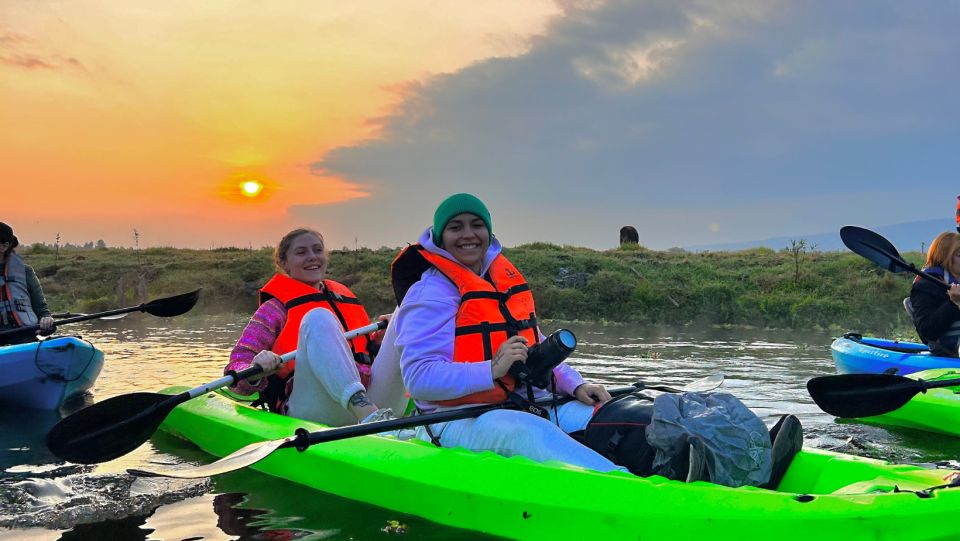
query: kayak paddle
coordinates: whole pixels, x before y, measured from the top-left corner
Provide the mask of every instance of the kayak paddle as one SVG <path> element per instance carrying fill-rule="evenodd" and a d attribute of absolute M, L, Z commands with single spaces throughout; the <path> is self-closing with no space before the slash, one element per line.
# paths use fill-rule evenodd
<path fill-rule="evenodd" d="M 934 282 L 945 288 L 949 287 L 941 280 L 934 276 L 919 269 L 915 265 L 904 260 L 893 245 L 886 239 L 875 232 L 856 226 L 843 226 L 840 231 L 841 241 L 852 251 L 881 267 L 894 273 L 906 271 L 913 273 L 920 277 Z"/>
<path fill-rule="evenodd" d="M 69 312 L 54 313 L 50 315 L 55 319 L 63 319 L 70 318 L 78 316 L 85 316 L 90 315 L 85 313 L 75 313 L 67 311 Z M 117 320 L 125 318 L 129 313 L 122 313 L 113 315 L 99 317 L 98 319 L 107 320 Z"/>
<path fill-rule="evenodd" d="M 148 439 L 171 411 L 178 405 L 191 399 L 222 387 L 233 385 L 242 380 L 262 374 L 262 366 L 256 365 L 237 372 L 232 371 L 220 379 L 176 395 L 142 392 L 116 396 L 90 406 L 62 419 L 48 432 L 46 440 L 49 450 L 59 458 L 78 464 L 90 464 L 104 462 L 124 455 L 138 447 Z M 344 335 L 347 340 L 387 327 L 387 321 L 381 321 L 350 331 Z M 296 351 L 292 351 L 280 356 L 284 363 L 295 357 Z"/>
<path fill-rule="evenodd" d="M 960 379 L 928 381 L 889 374 L 866 374 L 847 374 L 815 377 L 807 382 L 808 392 L 818 406 L 825 412 L 838 417 L 849 418 L 857 418 L 881 415 L 895 410 L 903 406 L 919 393 L 924 393 L 929 389 L 960 386 Z"/>
<path fill-rule="evenodd" d="M 167 477 L 188 479 L 208 477 L 225 473 L 253 465 L 278 449 L 292 447 L 302 452 L 311 445 L 438 423 L 477 417 L 485 413 L 500 409 L 516 409 L 515 405 L 510 402 L 473 406 L 402 418 L 310 432 L 302 428 L 289 437 L 250 444 L 214 462 L 196 467 L 171 469 L 163 468 L 149 470 L 129 469 L 129 473 L 139 476 L 154 477 Z M 679 388 L 638 383 L 631 386 L 609 389 L 611 396 L 617 396 L 643 389 L 655 389 L 668 388 L 675 392 L 705 392 L 719 387 L 723 382 L 723 375 L 711 375 Z M 550 405 L 552 398 L 537 400 L 537 405 Z M 574 397 L 564 397 L 563 401 L 571 401 Z"/>
<path fill-rule="evenodd" d="M 183 314 L 193 308 L 199 297 L 200 289 L 191 292 L 154 300 L 137 306 L 117 309 L 91 314 L 79 314 L 59 320 L 55 323 L 55 327 L 66 324 L 94 319 L 106 318 L 137 311 L 145 312 L 158 317 L 171 317 Z M 8 330 L 0 331 L 0 336 L 24 333 L 39 330 L 40 325 L 31 325 Z"/>

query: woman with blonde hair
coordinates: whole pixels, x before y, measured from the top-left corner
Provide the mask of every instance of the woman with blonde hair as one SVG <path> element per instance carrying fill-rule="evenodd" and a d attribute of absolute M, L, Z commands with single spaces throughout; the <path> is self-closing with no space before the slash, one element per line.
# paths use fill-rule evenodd
<path fill-rule="evenodd" d="M 958 345 L 960 345 L 960 234 L 953 232 L 944 232 L 937 236 L 932 242 L 928 251 L 924 271 L 942 280 L 947 289 L 929 280 L 915 279 L 909 299 L 913 309 L 913 320 L 919 336 L 930 348 L 932 353 L 937 356 L 958 357 Z"/>
<path fill-rule="evenodd" d="M 370 318 L 357 297 L 344 285 L 325 277 L 329 258 L 322 235 L 313 229 L 300 228 L 289 232 L 279 242 L 274 252 L 274 262 L 278 271 L 260 290 L 260 306 L 247 324 L 232 353 L 225 372 L 242 370 L 252 365 L 260 365 L 269 376 L 253 382 L 241 381 L 233 389 L 244 394 L 259 392 L 271 411 L 335 426 L 393 418 L 395 410 L 402 415 L 406 402 L 405 392 L 400 379 L 398 361 L 390 358 L 373 361 L 373 355 L 383 337 L 380 332 L 370 336 L 362 335 L 347 341 L 344 332 L 370 324 Z M 280 355 L 293 350 L 297 351 L 295 360 L 281 364 Z M 381 315 L 376 319 L 389 321 L 390 315 Z"/>

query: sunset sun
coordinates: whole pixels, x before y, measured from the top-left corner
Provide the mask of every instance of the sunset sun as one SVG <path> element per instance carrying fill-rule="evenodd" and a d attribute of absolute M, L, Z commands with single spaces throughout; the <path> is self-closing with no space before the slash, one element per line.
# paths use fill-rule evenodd
<path fill-rule="evenodd" d="M 252 198 L 260 194 L 264 186 L 261 183 L 254 180 L 249 180 L 241 183 L 240 188 L 241 188 L 241 192 L 244 196 Z"/>

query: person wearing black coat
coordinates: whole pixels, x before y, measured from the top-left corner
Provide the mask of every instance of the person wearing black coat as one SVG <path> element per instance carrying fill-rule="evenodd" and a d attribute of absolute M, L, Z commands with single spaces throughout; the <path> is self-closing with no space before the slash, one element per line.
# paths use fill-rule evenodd
<path fill-rule="evenodd" d="M 928 280 L 917 278 L 911 290 L 910 301 L 913 311 L 913 319 L 918 335 L 930 348 L 934 355 L 948 357 L 958 357 L 958 345 L 960 345 L 960 234 L 952 232 L 944 232 L 937 236 L 931 244 L 928 252 L 924 270 L 942 280 L 947 288 Z"/>

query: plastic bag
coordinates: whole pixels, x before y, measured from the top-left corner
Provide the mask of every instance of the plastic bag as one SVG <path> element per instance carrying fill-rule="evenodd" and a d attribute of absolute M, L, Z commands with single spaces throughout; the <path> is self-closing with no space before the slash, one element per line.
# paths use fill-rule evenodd
<path fill-rule="evenodd" d="M 652 472 L 674 478 L 677 473 L 671 471 L 672 464 L 686 464 L 691 445 L 698 439 L 699 452 L 703 453 L 710 482 L 732 487 L 764 485 L 770 478 L 772 467 L 771 443 L 768 431 L 762 420 L 734 396 L 726 393 L 684 393 L 659 395 L 654 401 L 652 420 L 646 431 L 647 442 L 655 449 Z"/>

